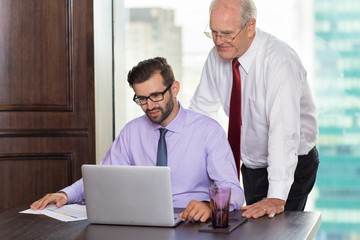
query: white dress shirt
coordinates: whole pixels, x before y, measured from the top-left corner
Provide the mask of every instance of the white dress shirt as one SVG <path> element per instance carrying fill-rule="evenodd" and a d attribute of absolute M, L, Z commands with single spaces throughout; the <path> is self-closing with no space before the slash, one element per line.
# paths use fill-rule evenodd
<path fill-rule="evenodd" d="M 299 155 L 306 155 L 315 145 L 318 133 L 315 103 L 307 79 L 305 70 L 298 56 L 288 45 L 269 34 L 256 28 L 256 35 L 250 47 L 245 54 L 239 58 L 241 79 L 242 101 L 241 158 L 246 167 L 254 169 L 259 168 L 267 168 L 269 183 L 268 198 L 277 198 L 286 200 L 294 179 L 294 175 Z M 222 60 L 214 47 L 209 54 L 204 66 L 199 85 L 191 101 L 190 109 L 209 115 L 215 114 L 222 104 L 225 113 L 229 115 L 230 101 L 233 77 L 231 60 Z"/>

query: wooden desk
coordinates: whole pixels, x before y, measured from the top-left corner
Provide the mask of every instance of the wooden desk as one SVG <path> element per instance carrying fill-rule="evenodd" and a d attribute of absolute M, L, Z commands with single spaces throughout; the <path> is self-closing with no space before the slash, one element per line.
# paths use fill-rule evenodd
<path fill-rule="evenodd" d="M 250 219 L 232 232 L 228 234 L 199 232 L 198 229 L 205 223 L 193 223 L 185 222 L 174 228 L 148 227 L 100 225 L 89 224 L 87 221 L 67 222 L 63 222 L 41 215 L 21 214 L 18 212 L 27 209 L 27 205 L 23 207 L 11 209 L 5 212 L 0 214 L 0 239 L 5 240 L 9 239 L 14 240 L 20 239 L 23 240 L 33 239 L 39 240 L 43 239 L 50 240 L 89 239 L 87 240 L 96 239 L 142 239 L 177 239 L 181 240 L 192 239 L 205 240 L 214 239 L 255 239 L 259 240 L 263 239 L 270 240 L 292 239 L 293 240 L 313 239 L 317 232 L 321 223 L 320 212 L 285 212 L 272 219 L 265 217 L 258 219 Z M 232 212 L 232 217 L 242 213 L 240 211 Z"/>

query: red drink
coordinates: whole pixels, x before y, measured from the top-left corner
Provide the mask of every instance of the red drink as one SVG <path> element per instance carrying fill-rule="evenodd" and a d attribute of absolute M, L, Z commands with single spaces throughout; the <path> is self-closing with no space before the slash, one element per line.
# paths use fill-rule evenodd
<path fill-rule="evenodd" d="M 209 192 L 210 194 L 210 207 L 212 211 L 212 222 L 213 228 L 227 228 L 228 226 L 229 213 L 231 190 L 230 188 L 221 188 L 215 187 L 217 188 L 210 188 Z"/>

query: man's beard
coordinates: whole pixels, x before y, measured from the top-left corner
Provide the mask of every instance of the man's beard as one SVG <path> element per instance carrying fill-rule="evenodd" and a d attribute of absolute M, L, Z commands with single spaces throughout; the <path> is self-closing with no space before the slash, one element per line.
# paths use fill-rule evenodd
<path fill-rule="evenodd" d="M 148 109 L 146 110 L 146 114 L 150 120 L 154 123 L 158 123 L 159 124 L 165 120 L 171 113 L 172 112 L 174 107 L 174 103 L 171 97 L 170 99 L 166 104 L 164 109 L 160 107 L 156 107 L 152 109 Z M 162 113 L 157 116 L 158 117 L 152 118 L 148 112 L 156 110 L 157 110 L 161 112 Z"/>

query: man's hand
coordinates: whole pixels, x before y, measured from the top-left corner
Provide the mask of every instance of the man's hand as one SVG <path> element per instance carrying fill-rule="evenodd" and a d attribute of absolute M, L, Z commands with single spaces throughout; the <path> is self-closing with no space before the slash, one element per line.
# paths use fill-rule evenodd
<path fill-rule="evenodd" d="M 184 211 L 179 214 L 179 218 L 180 216 L 184 221 L 189 220 L 189 221 L 193 220 L 197 221 L 206 222 L 211 216 L 211 210 L 209 206 L 209 203 L 201 202 L 193 200 L 188 204 L 188 205 Z"/>
<path fill-rule="evenodd" d="M 282 213 L 284 211 L 285 201 L 280 199 L 270 198 L 266 198 L 261 201 L 258 202 L 251 205 L 242 207 L 241 210 L 245 210 L 242 215 L 243 217 L 250 218 L 257 218 L 261 217 L 267 214 L 269 218 L 273 218 L 276 214 Z"/>
<path fill-rule="evenodd" d="M 30 207 L 33 211 L 34 210 L 40 209 L 41 210 L 45 208 L 48 204 L 55 203 L 57 207 L 60 207 L 67 203 L 68 199 L 68 198 L 67 194 L 63 192 L 58 192 L 60 193 L 55 193 L 47 194 L 42 198 L 34 202 Z"/>

